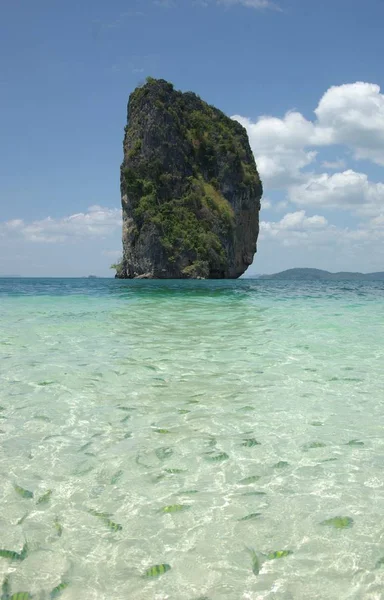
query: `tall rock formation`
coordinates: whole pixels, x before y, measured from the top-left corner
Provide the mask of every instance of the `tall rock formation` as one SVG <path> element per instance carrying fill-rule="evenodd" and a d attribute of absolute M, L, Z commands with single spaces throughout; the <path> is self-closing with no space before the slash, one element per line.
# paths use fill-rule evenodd
<path fill-rule="evenodd" d="M 148 78 L 146 84 L 136 89 L 130 96 L 128 107 L 128 124 L 125 129 L 124 158 L 121 168 L 121 189 L 123 216 L 123 258 L 115 276 L 122 278 L 146 277 L 151 278 L 238 278 L 253 261 L 259 229 L 259 215 L 262 187 L 245 128 L 190 92 L 180 93 L 167 81 Z"/>

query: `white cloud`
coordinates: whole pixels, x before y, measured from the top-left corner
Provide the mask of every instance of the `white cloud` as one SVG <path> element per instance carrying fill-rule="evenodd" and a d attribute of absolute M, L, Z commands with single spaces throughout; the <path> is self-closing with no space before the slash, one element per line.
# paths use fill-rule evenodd
<path fill-rule="evenodd" d="M 283 119 L 267 116 L 262 116 L 254 123 L 248 119 L 235 114 L 233 118 L 242 124 L 247 130 L 249 136 L 250 144 L 255 156 L 258 169 L 265 185 L 274 188 L 283 188 L 289 185 L 303 180 L 302 169 L 313 163 L 316 157 L 316 151 L 306 149 L 310 140 L 314 138 L 315 132 L 314 125 L 297 112 L 288 112 Z"/>
<path fill-rule="evenodd" d="M 382 270 L 384 262 L 384 182 L 370 181 L 366 173 L 348 168 L 348 160 L 351 156 L 357 160 L 363 159 L 384 166 L 384 98 L 377 85 L 358 82 L 330 88 L 321 98 L 315 111 L 313 120 L 308 120 L 298 111 L 287 112 L 282 118 L 262 116 L 254 121 L 240 116 L 233 117 L 246 127 L 259 170 L 266 190 L 276 188 L 285 191 L 285 198 L 277 204 L 272 204 L 272 210 L 283 210 L 286 214 L 278 221 L 261 221 L 260 242 L 255 267 L 267 255 L 267 263 L 276 266 L 265 270 L 280 270 L 305 263 L 309 266 L 346 270 Z M 321 215 L 308 216 L 306 212 L 317 209 L 344 210 L 346 227 L 332 225 Z M 317 160 L 317 152 L 321 147 L 323 155 L 327 147 L 338 146 L 339 159 L 333 161 L 324 159 L 320 164 Z M 287 206 L 297 205 L 301 210 L 287 212 Z M 345 155 L 341 155 L 339 145 L 344 147 Z"/>
<path fill-rule="evenodd" d="M 266 198 L 263 197 L 262 199 L 261 208 L 265 210 L 271 209 L 272 205 L 271 201 Z"/>
<path fill-rule="evenodd" d="M 293 213 L 288 213 L 278 222 L 262 221 L 260 225 L 260 245 L 259 250 L 271 245 L 277 255 L 281 254 L 281 248 L 296 248 L 300 253 L 296 255 L 296 263 L 290 266 L 299 266 L 299 256 L 304 257 L 304 262 L 309 257 L 317 262 L 325 251 L 328 255 L 330 261 L 333 252 L 335 261 L 341 258 L 350 262 L 355 258 L 366 264 L 371 260 L 373 264 L 382 269 L 382 262 L 384 258 L 384 214 L 380 217 L 361 224 L 355 229 L 347 227 L 341 228 L 329 223 L 323 216 L 318 215 L 307 217 L 304 210 Z M 332 270 L 332 264 L 328 263 L 328 268 Z"/>
<path fill-rule="evenodd" d="M 323 216 L 317 215 L 307 217 L 305 211 L 301 210 L 296 212 L 288 213 L 279 221 L 275 222 L 271 221 L 262 221 L 260 224 L 260 240 L 271 239 L 277 240 L 283 246 L 304 245 L 308 244 L 308 241 L 315 231 L 324 231 L 328 224 L 327 220 Z"/>
<path fill-rule="evenodd" d="M 314 227 L 322 227 L 327 225 L 327 220 L 323 216 L 315 215 L 311 217 L 306 217 L 305 211 L 301 210 L 293 213 L 288 213 L 280 220 L 279 225 L 280 229 L 291 229 L 304 228 L 311 229 Z"/>
<path fill-rule="evenodd" d="M 7 221 L 0 224 L 0 234 L 4 237 L 8 235 L 18 235 L 31 242 L 41 242 L 50 243 L 65 242 L 69 240 L 77 240 L 90 237 L 92 238 L 103 237 L 111 233 L 121 227 L 121 210 L 105 208 L 96 205 L 89 207 L 88 211 L 84 213 L 77 213 L 64 218 L 56 219 L 50 217 L 40 220 L 28 222 L 18 219 Z"/>
<path fill-rule="evenodd" d="M 380 165 L 384 165 L 384 95 L 380 93 L 380 87 L 375 84 L 360 82 L 331 87 L 321 99 L 315 111 L 319 127 L 331 132 L 330 143 L 343 144 L 351 148 L 357 159 L 368 159 Z"/>
<path fill-rule="evenodd" d="M 296 111 L 287 112 L 283 118 L 263 116 L 254 122 L 247 118 L 237 115 L 233 117 L 246 127 L 261 176 L 266 185 L 275 188 L 282 188 L 305 180 L 307 176 L 303 169 L 309 166 L 313 167 L 316 159 L 316 148 L 334 145 L 343 145 L 352 152 L 355 159 L 367 159 L 384 166 L 384 95 L 380 93 L 380 86 L 370 83 L 358 82 L 332 87 L 326 91 L 314 112 L 316 118 L 312 121 L 308 120 L 300 113 Z M 323 163 L 324 168 L 335 169 L 344 168 L 344 163 L 327 162 Z"/>
<path fill-rule="evenodd" d="M 273 235 L 278 232 L 286 230 L 305 230 L 327 226 L 328 222 L 323 216 L 315 215 L 307 218 L 305 210 L 301 210 L 287 214 L 278 222 L 270 222 L 262 221 L 260 224 L 261 230 L 271 232 Z"/>
<path fill-rule="evenodd" d="M 288 194 L 290 202 L 305 206 L 320 206 L 330 208 L 350 210 L 355 213 L 369 215 L 377 215 L 384 207 L 384 184 L 370 182 L 366 174 L 356 172 L 352 170 L 347 170 L 343 172 L 330 175 L 326 173 L 310 176 L 305 183 L 290 188 Z"/>

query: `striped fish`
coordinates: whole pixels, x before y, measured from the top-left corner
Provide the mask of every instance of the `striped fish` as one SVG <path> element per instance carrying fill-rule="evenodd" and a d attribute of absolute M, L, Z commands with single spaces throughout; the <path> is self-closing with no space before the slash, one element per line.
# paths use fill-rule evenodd
<path fill-rule="evenodd" d="M 311 442 L 303 445 L 303 449 L 304 451 L 308 451 L 310 449 L 315 449 L 322 448 L 326 447 L 326 444 L 322 442 L 314 441 L 316 442 Z"/>
<path fill-rule="evenodd" d="M 167 447 L 156 448 L 155 453 L 156 455 L 159 460 L 165 460 L 173 455 L 173 451 L 172 448 L 168 447 Z"/>
<path fill-rule="evenodd" d="M 15 490 L 22 498 L 29 499 L 33 498 L 33 492 L 30 491 L 19 486 L 15 484 L 14 487 Z"/>
<path fill-rule="evenodd" d="M 244 478 L 240 482 L 240 484 L 244 484 L 245 485 L 257 482 L 260 478 L 260 476 L 255 475 Z"/>
<path fill-rule="evenodd" d="M 17 525 L 21 525 L 29 515 L 31 513 L 27 512 L 17 521 Z"/>
<path fill-rule="evenodd" d="M 244 439 L 244 440 L 241 445 L 245 447 L 253 447 L 258 445 L 262 445 L 256 439 L 252 438 L 247 438 L 249 439 Z"/>
<path fill-rule="evenodd" d="M 20 554 L 14 551 L 12 551 L 4 549 L 0 549 L 0 557 L 12 560 L 21 560 Z"/>
<path fill-rule="evenodd" d="M 164 471 L 170 474 L 178 474 L 186 472 L 184 469 L 174 468 L 168 468 L 163 470 L 166 470 Z"/>
<path fill-rule="evenodd" d="M 250 548 L 246 548 L 251 557 L 252 565 L 252 570 L 254 574 L 254 575 L 258 575 L 260 571 L 260 561 L 257 554 L 254 549 Z"/>
<path fill-rule="evenodd" d="M 321 522 L 320 525 L 327 526 L 331 526 L 337 529 L 351 528 L 354 524 L 354 520 L 350 517 L 344 517 L 336 516 L 338 517 L 331 518 Z"/>
<path fill-rule="evenodd" d="M 257 513 L 252 513 L 245 516 L 237 520 L 242 521 L 246 521 L 254 519 L 259 517 L 260 515 L 261 517 L 261 513 L 255 512 Z"/>
<path fill-rule="evenodd" d="M 17 560 L 21 561 L 25 559 L 27 555 L 28 551 L 28 545 L 29 544 L 25 543 L 22 549 L 21 553 L 16 552 L 5 549 L 0 549 L 0 557 L 5 558 L 11 560 Z"/>
<path fill-rule="evenodd" d="M 211 448 L 213 448 L 217 445 L 217 441 L 216 438 L 210 438 L 207 442 L 207 446 Z"/>
<path fill-rule="evenodd" d="M 50 422 L 50 420 L 47 416 L 43 415 L 34 415 L 33 419 L 38 420 L 45 422 Z"/>
<path fill-rule="evenodd" d="M 191 505 L 181 504 L 174 504 L 172 505 L 164 506 L 161 510 L 160 512 L 167 513 L 171 513 L 180 512 L 188 509 L 192 506 Z"/>
<path fill-rule="evenodd" d="M 51 491 L 53 490 L 48 490 L 48 491 L 38 498 L 37 502 L 38 506 L 40 504 L 44 504 L 48 503 L 51 496 L 53 492 Z"/>
<path fill-rule="evenodd" d="M 69 583 L 65 581 L 63 581 L 50 592 L 49 598 L 52 600 L 59 597 L 62 593 L 69 585 Z"/>
<path fill-rule="evenodd" d="M 97 511 L 93 509 L 88 509 L 88 513 L 96 517 L 98 517 L 104 519 L 108 518 L 112 516 L 111 513 L 101 512 Z"/>
<path fill-rule="evenodd" d="M 142 577 L 147 578 L 152 578 L 157 577 L 165 573 L 171 569 L 171 566 L 168 564 L 161 564 L 157 565 L 154 565 L 147 569 Z"/>
<path fill-rule="evenodd" d="M 28 544 L 26 541 L 25 544 L 23 546 L 22 550 L 20 554 L 20 560 L 24 560 L 27 557 L 28 553 Z"/>
<path fill-rule="evenodd" d="M 2 598 L 5 597 L 7 597 L 10 593 L 10 587 L 9 576 L 6 576 L 3 582 L 2 587 Z"/>
<path fill-rule="evenodd" d="M 227 453 L 223 452 L 219 453 L 212 454 L 205 456 L 205 459 L 210 462 L 220 462 L 229 459 L 229 455 Z"/>
<path fill-rule="evenodd" d="M 56 517 L 54 521 L 54 526 L 56 530 L 58 537 L 61 537 L 63 530 L 63 528 L 59 521 L 57 517 Z"/>
<path fill-rule="evenodd" d="M 123 529 L 122 525 L 118 524 L 114 522 L 109 519 L 102 519 L 103 521 L 110 530 L 115 532 L 120 531 Z"/>
<path fill-rule="evenodd" d="M 79 448 L 78 452 L 80 452 L 84 451 L 89 448 L 92 444 L 94 442 L 90 441 L 89 441 Z"/>
<path fill-rule="evenodd" d="M 118 470 L 112 477 L 110 483 L 112 484 L 110 485 L 115 485 L 119 479 L 120 479 L 123 474 L 123 472 L 122 470 Z"/>
<path fill-rule="evenodd" d="M 278 551 L 271 552 L 267 555 L 267 559 L 270 560 L 272 560 L 282 558 L 290 555 L 294 553 L 290 550 L 282 550 Z"/>
<path fill-rule="evenodd" d="M 122 530 L 122 526 L 121 525 L 114 522 L 110 519 L 111 515 L 110 513 L 100 512 L 93 509 L 87 509 L 90 514 L 99 518 L 105 523 L 108 528 L 115 532 L 118 531 Z"/>

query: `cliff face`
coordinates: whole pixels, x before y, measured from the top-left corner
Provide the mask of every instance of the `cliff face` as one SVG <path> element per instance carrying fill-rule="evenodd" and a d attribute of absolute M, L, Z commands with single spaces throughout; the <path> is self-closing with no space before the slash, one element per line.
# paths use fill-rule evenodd
<path fill-rule="evenodd" d="M 131 93 L 128 106 L 128 124 L 125 129 L 124 158 L 121 168 L 121 189 L 123 216 L 123 259 L 116 276 L 123 278 L 143 277 L 154 278 L 238 278 L 253 261 L 259 229 L 259 213 L 262 188 L 245 128 L 193 94 L 175 91 L 172 85 L 163 80 L 148 79 L 146 84 Z"/>

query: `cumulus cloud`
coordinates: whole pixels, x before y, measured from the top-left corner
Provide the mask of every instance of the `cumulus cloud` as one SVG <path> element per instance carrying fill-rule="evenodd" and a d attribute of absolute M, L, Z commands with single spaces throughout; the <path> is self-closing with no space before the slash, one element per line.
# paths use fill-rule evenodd
<path fill-rule="evenodd" d="M 283 246 L 308 245 L 308 239 L 317 231 L 323 233 L 326 229 L 328 225 L 328 221 L 322 215 L 307 216 L 304 210 L 297 211 L 285 214 L 282 219 L 276 222 L 272 221 L 261 221 L 260 226 L 260 240 L 273 239 Z"/>
<path fill-rule="evenodd" d="M 316 117 L 312 121 L 307 119 L 300 113 L 296 111 L 287 112 L 283 118 L 263 116 L 254 122 L 237 114 L 233 118 L 245 126 L 248 132 L 252 148 L 262 177 L 266 185 L 275 188 L 282 188 L 305 180 L 307 176 L 303 169 L 314 166 L 318 148 L 337 144 L 347 147 L 356 159 L 367 159 L 379 165 L 384 165 L 384 95 L 380 93 L 380 86 L 371 83 L 358 82 L 332 87 L 325 92 L 314 112 Z M 342 163 L 323 163 L 324 167 L 329 169 L 344 168 Z"/>
<path fill-rule="evenodd" d="M 346 145 L 352 149 L 357 159 L 368 159 L 380 165 L 384 165 L 384 95 L 380 93 L 380 87 L 375 84 L 360 82 L 331 87 L 324 95 L 315 111 L 319 127 L 330 131 L 330 143 Z"/>
<path fill-rule="evenodd" d="M 271 244 L 278 256 L 280 248 L 296 248 L 304 253 L 304 262 L 307 256 L 319 257 L 318 251 L 334 254 L 335 259 L 342 255 L 346 256 L 350 262 L 355 256 L 367 264 L 370 256 L 373 264 L 379 265 L 384 258 L 384 215 L 362 223 L 357 228 L 339 227 L 329 223 L 323 216 L 317 215 L 308 218 L 303 210 L 292 213 L 288 213 L 279 221 L 261 221 L 260 226 L 260 239 L 266 244 Z"/>
<path fill-rule="evenodd" d="M 248 133 L 251 147 L 254 153 L 259 171 L 265 185 L 274 188 L 283 188 L 289 185 L 303 180 L 302 169 L 313 163 L 316 157 L 316 151 L 307 149 L 309 142 L 315 137 L 315 130 L 313 124 L 306 120 L 299 112 L 288 112 L 283 119 L 266 116 L 262 116 L 255 123 L 247 118 L 237 115 L 232 117 L 245 127 Z"/>
<path fill-rule="evenodd" d="M 315 215 L 311 217 L 306 217 L 306 212 L 303 210 L 292 213 L 288 213 L 282 218 L 278 224 L 281 229 L 290 229 L 305 228 L 310 229 L 319 227 L 323 227 L 327 224 L 327 220 L 323 216 Z"/>
<path fill-rule="evenodd" d="M 11 220 L 0 223 L 0 235 L 3 237 L 18 235 L 31 242 L 42 242 L 49 243 L 66 242 L 69 240 L 79 240 L 85 238 L 92 238 L 103 237 L 111 233 L 121 227 L 121 209 L 114 209 L 104 208 L 97 205 L 89 207 L 87 212 L 73 214 L 67 217 L 56 219 L 50 217 L 40 220 L 28 222 L 18 219 Z"/>
<path fill-rule="evenodd" d="M 305 206 L 320 206 L 330 208 L 346 209 L 358 214 L 367 215 L 376 215 L 384 206 L 384 184 L 370 182 L 366 174 L 353 171 L 354 170 L 346 170 L 346 171 L 330 175 L 326 173 L 311 176 L 305 183 L 290 188 L 288 192 L 290 201 L 297 204 Z"/>
<path fill-rule="evenodd" d="M 288 230 L 297 231 L 302 231 L 323 228 L 329 224 L 326 218 L 320 215 L 316 215 L 309 217 L 306 216 L 306 212 L 303 210 L 288 213 L 282 217 L 282 219 L 276 222 L 261 221 L 260 227 L 263 232 L 267 232 L 274 236 L 278 234 L 279 232 Z"/>

